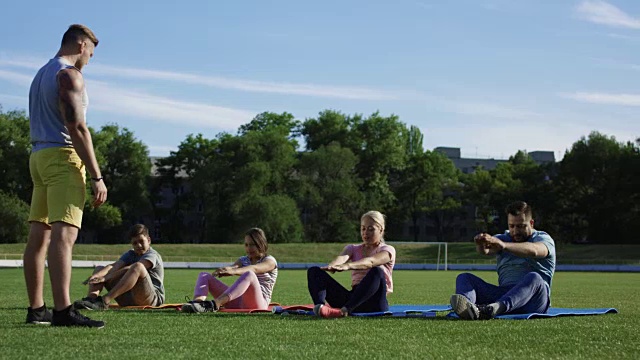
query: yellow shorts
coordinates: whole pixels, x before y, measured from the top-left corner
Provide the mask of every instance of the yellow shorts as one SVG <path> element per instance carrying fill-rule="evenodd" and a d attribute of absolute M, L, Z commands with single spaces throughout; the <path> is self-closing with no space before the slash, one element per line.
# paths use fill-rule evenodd
<path fill-rule="evenodd" d="M 31 153 L 29 165 L 32 180 L 34 186 L 32 196 L 29 220 L 48 224 L 61 221 L 80 228 L 82 220 L 85 197 L 85 186 L 86 178 L 85 167 L 75 150 L 70 147 L 54 147 L 44 149 Z"/>

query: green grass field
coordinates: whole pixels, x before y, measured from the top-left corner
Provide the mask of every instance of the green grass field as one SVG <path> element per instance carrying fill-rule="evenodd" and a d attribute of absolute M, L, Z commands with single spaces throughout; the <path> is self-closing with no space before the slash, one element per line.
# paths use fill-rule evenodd
<path fill-rule="evenodd" d="M 428 319 L 370 318 L 320 319 L 315 317 L 210 313 L 190 315 L 171 310 L 151 311 L 114 310 L 89 313 L 94 318 L 104 320 L 107 324 L 103 330 L 24 325 L 27 304 L 22 269 L 0 269 L 0 359 L 51 358 L 131 359 L 151 357 L 155 359 L 204 358 L 237 359 L 241 358 L 278 359 L 387 359 L 398 358 L 421 359 L 478 359 L 511 358 L 546 359 L 554 358 L 587 359 L 636 359 L 640 354 L 640 307 L 637 300 L 640 293 L 640 274 L 624 273 L 556 273 L 553 285 L 553 307 L 617 307 L 619 314 L 588 317 L 575 317 L 521 321 L 497 320 L 470 322 L 446 319 L 443 314 Z M 391 304 L 445 304 L 453 291 L 456 272 L 414 271 L 395 271 L 394 276 L 395 292 L 389 297 Z M 309 303 L 304 270 L 281 270 L 272 300 L 284 304 Z M 185 296 L 190 296 L 198 270 L 182 270 L 168 269 L 165 276 L 167 302 L 183 302 Z M 90 274 L 90 269 L 73 269 L 72 296 L 77 299 L 84 295 L 85 288 L 79 283 Z M 496 281 L 496 275 L 490 271 L 476 273 L 490 281 Z M 46 283 L 45 298 L 51 305 L 50 286 Z M 344 285 L 348 282 L 348 274 L 338 274 Z"/>

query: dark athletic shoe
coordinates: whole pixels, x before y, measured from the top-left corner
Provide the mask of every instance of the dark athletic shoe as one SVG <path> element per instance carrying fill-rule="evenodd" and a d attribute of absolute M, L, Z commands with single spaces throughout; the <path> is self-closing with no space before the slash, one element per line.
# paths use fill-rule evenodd
<path fill-rule="evenodd" d="M 108 306 L 100 295 L 94 298 L 86 297 L 81 300 L 76 301 L 73 305 L 74 309 L 98 310 L 108 310 Z"/>
<path fill-rule="evenodd" d="M 218 308 L 215 301 L 210 301 L 204 300 L 206 301 L 190 301 L 182 305 L 181 310 L 186 313 L 196 313 L 213 312 L 217 312 Z"/>
<path fill-rule="evenodd" d="M 43 325 L 47 325 L 51 324 L 52 318 L 52 313 L 46 308 L 46 304 L 41 307 L 33 310 L 30 306 L 27 310 L 28 311 L 26 319 L 26 324 Z"/>
<path fill-rule="evenodd" d="M 459 294 L 451 295 L 450 302 L 451 306 L 453 310 L 461 319 L 466 320 L 478 320 L 480 317 L 480 312 L 477 306 L 466 298 L 465 296 Z"/>
<path fill-rule="evenodd" d="M 82 327 L 103 328 L 105 324 L 103 321 L 93 320 L 81 314 L 75 309 L 71 306 L 63 310 L 59 311 L 54 310 L 53 313 L 51 325 L 54 326 L 75 326 Z"/>
<path fill-rule="evenodd" d="M 498 308 L 491 305 L 482 305 L 478 307 L 479 313 L 479 319 L 482 320 L 487 320 L 495 318 L 497 314 Z"/>
<path fill-rule="evenodd" d="M 72 304 L 73 308 L 78 310 L 82 310 L 87 309 L 83 306 L 83 302 L 88 301 L 92 301 L 93 297 L 88 297 L 88 296 L 78 300 L 77 300 Z"/>

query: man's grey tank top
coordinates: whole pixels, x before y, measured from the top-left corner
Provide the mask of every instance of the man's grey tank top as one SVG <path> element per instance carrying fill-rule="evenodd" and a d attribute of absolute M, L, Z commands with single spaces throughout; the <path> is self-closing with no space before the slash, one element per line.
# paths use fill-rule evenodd
<path fill-rule="evenodd" d="M 38 71 L 30 87 L 29 102 L 30 132 L 33 152 L 47 148 L 54 147 L 69 147 L 73 145 L 67 129 L 64 124 L 64 120 L 60 111 L 59 100 L 59 91 L 57 75 L 60 70 L 75 67 L 62 57 L 57 57 L 52 59 Z M 83 107 L 86 117 L 86 111 L 88 104 L 88 97 L 85 89 L 83 89 Z"/>

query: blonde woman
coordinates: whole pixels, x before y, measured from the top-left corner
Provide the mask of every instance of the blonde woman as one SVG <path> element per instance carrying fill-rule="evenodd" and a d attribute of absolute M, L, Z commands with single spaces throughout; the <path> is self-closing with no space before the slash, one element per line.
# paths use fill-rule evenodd
<path fill-rule="evenodd" d="M 340 254 L 331 262 L 327 265 L 322 267 L 311 267 L 308 271 L 308 288 L 314 304 L 314 311 L 316 315 L 327 318 L 334 318 L 347 316 L 351 313 L 388 311 L 387 294 L 393 291 L 392 273 L 395 262 L 396 253 L 393 247 L 384 243 L 385 218 L 379 211 L 370 211 L 362 215 L 360 230 L 362 243 L 346 246 Z M 346 289 L 327 273 L 341 272 L 351 270 L 351 290 Z"/>

